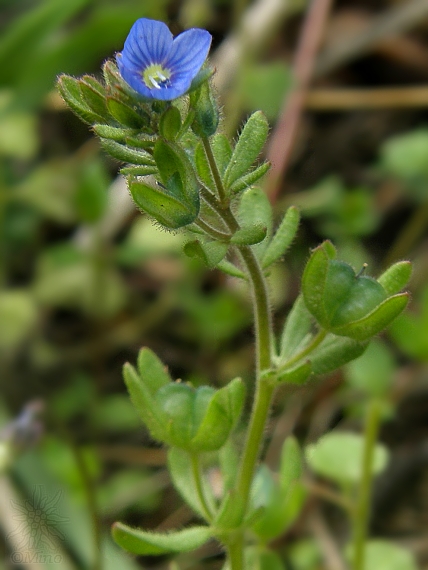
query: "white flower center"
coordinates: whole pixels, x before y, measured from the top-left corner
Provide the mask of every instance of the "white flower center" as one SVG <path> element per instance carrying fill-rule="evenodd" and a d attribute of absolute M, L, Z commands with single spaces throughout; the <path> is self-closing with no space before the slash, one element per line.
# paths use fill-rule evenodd
<path fill-rule="evenodd" d="M 143 71 L 142 74 L 143 79 L 146 85 L 149 89 L 161 89 L 169 85 L 170 83 L 171 72 L 159 64 L 152 64 Z"/>

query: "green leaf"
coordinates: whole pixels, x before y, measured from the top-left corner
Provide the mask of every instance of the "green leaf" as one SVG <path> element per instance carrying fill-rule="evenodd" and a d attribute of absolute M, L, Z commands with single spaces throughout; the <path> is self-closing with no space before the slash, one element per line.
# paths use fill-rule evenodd
<path fill-rule="evenodd" d="M 181 117 L 179 109 L 171 104 L 162 115 L 159 124 L 159 131 L 162 137 L 170 141 L 174 141 L 177 137 L 180 131 L 181 127 Z"/>
<path fill-rule="evenodd" d="M 163 184 L 169 189 L 170 193 L 174 195 L 188 205 L 191 210 L 195 212 L 195 218 L 199 211 L 199 186 L 191 163 L 184 149 L 174 142 L 167 142 L 160 139 L 156 143 L 154 149 L 154 156 Z"/>
<path fill-rule="evenodd" d="M 105 151 L 115 158 L 123 162 L 132 164 L 141 165 L 154 166 L 155 164 L 153 157 L 147 152 L 143 150 L 132 149 L 111 139 L 104 139 L 100 139 L 101 144 Z"/>
<path fill-rule="evenodd" d="M 230 162 L 225 172 L 224 179 L 225 186 L 228 188 L 249 170 L 261 152 L 268 136 L 269 126 L 267 119 L 261 111 L 257 111 L 249 118 L 244 127 L 235 146 Z"/>
<path fill-rule="evenodd" d="M 125 143 L 127 137 L 134 132 L 133 128 L 132 130 L 124 128 L 114 127 L 104 124 L 95 124 L 93 127 L 95 134 L 102 138 L 109 139 L 113 140 L 120 143 Z"/>
<path fill-rule="evenodd" d="M 83 121 L 89 124 L 100 123 L 104 122 L 104 117 L 92 111 L 91 109 L 82 98 L 81 92 L 78 80 L 72 77 L 65 75 L 61 75 L 58 80 L 57 85 L 59 91 L 64 100 L 76 115 Z"/>
<path fill-rule="evenodd" d="M 134 554 L 143 555 L 157 555 L 169 553 L 189 552 L 198 548 L 210 539 L 212 535 L 212 530 L 208 527 L 197 526 L 182 530 L 163 534 L 159 533 L 147 532 L 129 527 L 121 523 L 114 523 L 112 530 L 112 534 L 114 539 L 117 544 L 126 550 Z"/>
<path fill-rule="evenodd" d="M 310 358 L 314 374 L 326 374 L 341 367 L 345 364 L 359 357 L 367 348 L 369 342 L 360 342 L 350 338 L 344 337 L 338 337 L 330 333 L 315 350 L 310 354 Z"/>
<path fill-rule="evenodd" d="M 215 392 L 210 401 L 201 423 L 195 436 L 192 441 L 192 449 L 197 452 L 200 451 L 211 451 L 216 450 L 223 446 L 237 422 L 241 413 L 245 397 L 245 386 L 240 378 L 236 378 L 223 388 Z"/>
<path fill-rule="evenodd" d="M 250 188 L 242 194 L 241 200 L 239 205 L 238 214 L 238 219 L 241 225 L 244 226 L 259 225 L 267 229 L 267 234 L 269 235 L 271 231 L 273 220 L 272 208 L 266 195 L 260 188 Z"/>
<path fill-rule="evenodd" d="M 140 377 L 144 380 L 145 384 L 153 395 L 163 386 L 172 382 L 171 378 L 166 367 L 153 351 L 148 348 L 144 347 L 139 351 L 137 363 L 138 370 Z"/>
<path fill-rule="evenodd" d="M 201 501 L 195 481 L 192 466 L 192 462 L 188 452 L 177 448 L 171 448 L 168 452 L 168 469 L 174 485 L 184 500 L 200 517 L 205 518 L 205 509 Z M 204 477 L 202 482 L 205 499 L 211 511 L 214 512 L 215 508 L 215 503 L 211 488 Z"/>
<path fill-rule="evenodd" d="M 412 264 L 408 261 L 401 261 L 394 264 L 387 269 L 377 280 L 382 286 L 388 295 L 394 295 L 400 292 L 407 284 L 410 279 L 412 271 Z"/>
<path fill-rule="evenodd" d="M 118 98 L 110 96 L 107 96 L 106 100 L 108 111 L 118 122 L 127 127 L 134 129 L 138 129 L 143 127 L 148 124 L 148 117 L 143 117 L 130 106 Z"/>
<path fill-rule="evenodd" d="M 383 540 L 368 540 L 365 545 L 365 551 L 364 570 L 417 570 L 418 568 L 413 555 L 410 551 L 389 541 Z M 350 562 L 352 559 L 352 545 L 346 550 L 346 557 Z"/>
<path fill-rule="evenodd" d="M 313 325 L 313 318 L 306 306 L 302 296 L 298 296 L 285 322 L 280 343 L 280 356 L 281 362 L 285 362 L 301 349 L 303 344 L 307 342 Z"/>
<path fill-rule="evenodd" d="M 221 133 L 217 133 L 212 137 L 211 142 L 212 149 L 215 160 L 219 171 L 221 176 L 223 176 L 230 161 L 232 156 L 232 149 L 230 143 L 228 139 L 225 135 Z"/>
<path fill-rule="evenodd" d="M 195 152 L 195 163 L 198 176 L 202 183 L 215 194 L 217 190 L 216 186 L 208 160 L 203 146 L 200 142 L 196 145 Z"/>
<path fill-rule="evenodd" d="M 194 240 L 184 245 L 184 253 L 189 257 L 198 259 L 210 268 L 214 268 L 222 261 L 226 254 L 228 249 L 228 244 L 215 241 L 209 242 L 203 242 L 199 240 Z"/>
<path fill-rule="evenodd" d="M 82 98 L 90 108 L 94 112 L 103 117 L 106 122 L 111 121 L 111 116 L 107 109 L 105 97 L 105 92 L 100 84 L 95 79 L 88 76 L 84 76 L 78 80 L 82 96 Z"/>
<path fill-rule="evenodd" d="M 172 194 L 169 190 L 158 185 L 151 185 L 135 178 L 129 176 L 128 181 L 128 187 L 135 204 L 144 212 L 166 227 L 172 229 L 178 229 L 191 223 L 197 218 L 199 203 L 191 204 L 185 200 L 181 200 Z"/>
<path fill-rule="evenodd" d="M 139 413 L 143 421 L 147 426 L 153 438 L 161 441 L 165 441 L 166 433 L 165 429 L 166 423 L 166 418 L 151 392 L 149 387 L 130 364 L 126 363 L 123 369 L 124 380 L 131 398 L 132 403 Z"/>
<path fill-rule="evenodd" d="M 330 432 L 322 437 L 317 443 L 309 445 L 305 451 L 306 459 L 309 465 L 314 472 L 322 476 L 342 484 L 358 484 L 361 478 L 361 473 L 363 460 L 364 444 L 364 438 L 360 435 L 352 433 L 340 432 Z M 373 475 L 379 474 L 385 467 L 387 463 L 389 454 L 386 448 L 380 444 L 376 444 L 371 471 Z"/>
<path fill-rule="evenodd" d="M 293 436 L 289 436 L 284 441 L 281 452 L 279 478 L 279 482 L 281 489 L 286 493 L 296 481 L 300 480 L 303 473 L 303 468 L 302 453 L 297 439 Z"/>
<path fill-rule="evenodd" d="M 263 268 L 267 268 L 283 256 L 291 244 L 296 235 L 298 229 L 300 218 L 300 214 L 298 209 L 292 206 L 287 211 L 281 223 L 267 247 L 262 258 L 262 264 Z"/>
<path fill-rule="evenodd" d="M 124 167 L 120 169 L 120 173 L 125 176 L 131 176 L 135 177 L 140 176 L 146 176 L 153 175 L 158 173 L 158 168 L 154 165 L 142 165 L 138 166 L 130 166 Z"/>
<path fill-rule="evenodd" d="M 251 492 L 252 500 L 252 509 L 262 508 L 264 509 L 252 526 L 252 531 L 265 543 L 269 542 L 284 532 L 292 523 L 301 510 L 306 497 L 306 493 L 302 485 L 295 479 L 291 481 L 289 486 L 283 487 L 277 483 L 269 469 L 265 465 L 260 467 L 255 476 Z"/>
<path fill-rule="evenodd" d="M 377 334 L 387 327 L 405 308 L 409 300 L 409 294 L 403 293 L 388 298 L 379 305 L 370 313 L 364 317 L 358 320 L 342 326 L 336 326 L 332 329 L 335 334 L 340 335 L 348 336 L 353 339 L 360 341 L 364 341 Z"/>
<path fill-rule="evenodd" d="M 243 225 L 239 230 L 235 232 L 230 241 L 233 245 L 253 245 L 259 243 L 264 240 L 267 234 L 267 228 L 260 223 L 258 223 L 251 225 Z"/>
<path fill-rule="evenodd" d="M 312 365 L 310 360 L 306 360 L 306 361 L 296 364 L 290 368 L 284 369 L 279 372 L 277 378 L 277 382 L 283 384 L 295 384 L 299 385 L 304 383 L 308 379 L 312 372 Z"/>
<path fill-rule="evenodd" d="M 232 184 L 230 188 L 230 194 L 236 194 L 250 187 L 255 184 L 258 180 L 264 176 L 271 166 L 270 162 L 265 162 L 253 170 L 241 177 Z"/>

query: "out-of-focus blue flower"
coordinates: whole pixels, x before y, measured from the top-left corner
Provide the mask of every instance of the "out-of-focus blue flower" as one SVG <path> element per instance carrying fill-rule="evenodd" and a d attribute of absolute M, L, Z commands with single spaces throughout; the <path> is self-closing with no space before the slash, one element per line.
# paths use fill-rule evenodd
<path fill-rule="evenodd" d="M 205 30 L 194 28 L 187 30 L 174 38 L 167 26 L 162 22 L 145 18 L 141 18 L 134 23 L 125 42 L 123 51 L 116 55 L 117 64 L 122 78 L 138 93 L 146 98 L 158 100 L 172 100 L 186 93 L 205 61 L 211 44 L 211 35 Z"/>

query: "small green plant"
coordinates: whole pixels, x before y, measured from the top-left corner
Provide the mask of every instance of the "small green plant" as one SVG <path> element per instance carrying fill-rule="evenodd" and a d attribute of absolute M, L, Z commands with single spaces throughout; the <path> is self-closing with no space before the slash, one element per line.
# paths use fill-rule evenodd
<path fill-rule="evenodd" d="M 272 207 L 262 189 L 256 185 L 270 168 L 267 162 L 258 162 L 270 129 L 264 113 L 256 112 L 249 117 L 233 145 L 219 128 L 220 111 L 209 81 L 213 72 L 205 61 L 212 37 L 204 30 L 190 29 L 174 39 L 164 23 L 142 18 L 135 23 L 121 53 L 103 65 L 104 82 L 87 75 L 77 79 L 63 74 L 58 81 L 59 91 L 72 110 L 94 130 L 106 152 L 126 165 L 120 168 L 136 206 L 168 231 L 186 233 L 185 254 L 247 283 L 251 291 L 254 319 L 256 367 L 255 392 L 243 447 L 237 450 L 233 435 L 243 409 L 245 394 L 244 384 L 238 377 L 218 391 L 208 386 L 197 387 L 173 380 L 162 362 L 148 348 L 141 349 L 136 367 L 126 363 L 123 374 L 132 402 L 155 440 L 168 446 L 168 464 L 173 483 L 203 524 L 165 534 L 134 529 L 118 522 L 113 527 L 115 542 L 134 554 L 156 555 L 194 550 L 213 537 L 223 544 L 227 553 L 225 569 L 284 568 L 280 558 L 268 544 L 292 524 L 304 504 L 306 493 L 302 480 L 302 453 L 295 438 L 284 441 L 278 479 L 264 465 L 258 466 L 268 415 L 275 390 L 284 383 L 292 390 L 361 356 L 372 338 L 390 324 L 406 307 L 409 294 L 401 292 L 411 276 L 410 262 L 396 262 L 376 280 L 337 258 L 337 251 L 329 240 L 312 250 L 303 274 L 301 292 L 288 316 L 279 338 L 275 338 L 266 278 L 272 266 L 280 260 L 291 245 L 298 231 L 299 210 L 291 205 L 278 226 L 274 228 Z M 360 482 L 360 492 L 352 511 L 354 538 L 349 553 L 353 570 L 373 567 L 364 563 L 370 480 L 385 465 L 385 450 L 375 447 L 379 413 L 375 402 L 369 413 L 365 439 L 346 435 L 326 438 L 306 453 L 313 470 L 349 489 Z M 222 497 L 215 496 L 203 470 L 205 454 L 216 457 L 223 476 Z M 385 545 L 369 543 L 368 558 L 376 558 Z M 336 464 L 338 447 L 347 451 L 343 468 Z"/>

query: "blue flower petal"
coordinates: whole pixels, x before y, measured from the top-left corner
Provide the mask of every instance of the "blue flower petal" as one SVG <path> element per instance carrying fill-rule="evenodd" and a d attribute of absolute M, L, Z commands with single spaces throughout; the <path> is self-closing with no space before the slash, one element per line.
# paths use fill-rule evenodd
<path fill-rule="evenodd" d="M 116 59 L 120 74 L 128 85 L 145 98 L 160 100 L 172 100 L 184 94 L 189 88 L 192 81 L 199 71 L 207 57 L 211 42 L 211 36 L 207 31 L 195 28 L 185 31 L 174 39 L 167 26 L 163 22 L 142 18 L 135 22 L 126 40 L 122 53 L 117 54 Z M 170 74 L 169 81 L 158 88 L 148 86 L 144 79 L 144 72 L 150 65 L 159 65 Z"/>
<path fill-rule="evenodd" d="M 210 33 L 203 29 L 192 28 L 182 33 L 174 38 L 172 47 L 167 60 L 167 65 L 177 72 L 187 73 L 191 76 L 190 81 L 194 78 L 202 66 L 206 59 L 210 48 L 212 37 Z"/>
<path fill-rule="evenodd" d="M 172 46 L 173 40 L 173 36 L 165 23 L 145 18 L 141 18 L 134 23 L 126 40 L 123 51 L 132 53 L 137 58 L 139 58 L 144 67 L 153 63 L 160 63 L 164 62 Z"/>

